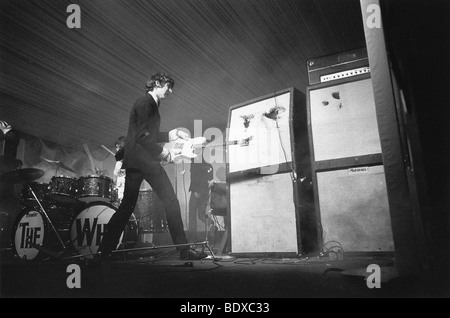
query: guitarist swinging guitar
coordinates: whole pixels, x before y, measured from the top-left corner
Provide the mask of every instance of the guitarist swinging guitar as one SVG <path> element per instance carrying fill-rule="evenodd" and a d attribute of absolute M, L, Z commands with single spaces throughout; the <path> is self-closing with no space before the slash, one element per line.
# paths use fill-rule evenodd
<path fill-rule="evenodd" d="M 124 154 L 123 164 L 126 171 L 126 178 L 123 198 L 116 212 L 111 218 L 98 250 L 102 259 L 109 258 L 112 252 L 118 245 L 121 235 L 135 208 L 141 183 L 144 180 L 148 182 L 163 204 L 170 235 L 180 254 L 180 260 L 198 260 L 207 256 L 204 252 L 195 250 L 188 242 L 184 229 L 180 206 L 173 186 L 165 170 L 160 163 L 174 161 L 182 152 L 183 146 L 170 151 L 157 143 L 163 141 L 178 141 L 182 139 L 189 140 L 187 134 L 179 129 L 174 129 L 168 132 L 160 132 L 161 117 L 159 111 L 161 102 L 173 93 L 174 81 L 170 75 L 158 72 L 150 76 L 145 85 L 145 95 L 137 99 L 131 108 Z"/>
<path fill-rule="evenodd" d="M 219 144 L 213 144 L 212 141 L 207 142 L 209 141 L 204 137 L 189 138 L 183 137 L 186 139 L 179 138 L 164 145 L 164 149 L 168 151 L 170 155 L 160 162 L 164 165 L 170 163 L 178 163 L 184 160 L 189 163 L 193 159 L 199 156 L 198 155 L 196 150 L 200 148 L 215 147 L 223 146 L 228 145 L 233 145 L 248 146 L 250 141 L 253 139 L 253 135 L 244 139 L 231 141 L 225 143 Z"/>

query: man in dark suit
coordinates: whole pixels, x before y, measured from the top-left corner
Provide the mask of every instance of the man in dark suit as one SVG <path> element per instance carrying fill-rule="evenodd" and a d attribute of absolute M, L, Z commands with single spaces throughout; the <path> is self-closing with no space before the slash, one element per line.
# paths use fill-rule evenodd
<path fill-rule="evenodd" d="M 159 110 L 160 102 L 172 92 L 174 81 L 170 76 L 164 73 L 156 73 L 150 77 L 146 84 L 146 94 L 135 102 L 131 110 L 128 131 L 125 143 L 123 163 L 122 167 L 126 169 L 125 186 L 123 198 L 117 212 L 113 215 L 108 224 L 107 230 L 99 248 L 102 258 L 107 258 L 119 243 L 120 236 L 134 210 L 138 198 L 140 186 L 144 179 L 149 183 L 164 205 L 168 227 L 173 241 L 180 252 L 180 259 L 187 260 L 197 260 L 206 257 L 207 255 L 183 245 L 188 243 L 184 230 L 179 202 L 170 180 L 161 164 L 171 162 L 175 154 L 161 146 L 161 142 L 173 141 L 179 138 L 188 139 L 189 135 L 178 129 L 174 129 L 169 132 L 160 132 L 160 115 Z"/>

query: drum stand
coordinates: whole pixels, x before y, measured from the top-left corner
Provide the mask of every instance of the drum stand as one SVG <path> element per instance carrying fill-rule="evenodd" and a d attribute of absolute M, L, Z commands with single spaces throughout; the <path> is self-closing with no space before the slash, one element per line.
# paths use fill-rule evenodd
<path fill-rule="evenodd" d="M 41 204 L 39 200 L 31 187 L 28 183 L 27 187 L 28 186 L 34 198 L 39 205 L 39 206 L 45 217 L 51 226 L 63 248 L 63 250 L 66 250 L 66 247 L 58 232 L 57 231 L 54 226 L 46 212 L 44 208 Z M 57 256 L 54 252 L 42 247 L 35 244 L 31 244 L 36 248 L 43 252 L 48 254 L 54 257 L 58 257 Z"/>
<path fill-rule="evenodd" d="M 177 247 L 190 246 L 188 247 L 194 246 L 201 245 L 204 247 L 202 248 L 207 248 L 211 254 L 213 258 L 215 258 L 214 254 L 208 243 L 208 241 L 205 241 L 201 242 L 192 243 L 178 244 L 168 245 L 156 246 L 146 247 L 117 250 L 112 251 L 112 253 L 117 253 L 130 252 L 147 250 L 151 250 L 156 249 Z"/>

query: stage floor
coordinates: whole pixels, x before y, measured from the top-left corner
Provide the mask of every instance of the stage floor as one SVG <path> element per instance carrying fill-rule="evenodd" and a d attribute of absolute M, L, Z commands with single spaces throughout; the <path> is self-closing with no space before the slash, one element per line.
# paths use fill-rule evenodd
<path fill-rule="evenodd" d="M 179 260 L 175 248 L 166 248 L 115 254 L 115 259 L 99 265 L 84 259 L 61 260 L 50 257 L 40 261 L 26 261 L 13 257 L 11 250 L 3 250 L 1 256 L 1 297 L 6 298 L 163 298 L 218 298 L 345 298 L 446 297 L 450 295 L 423 278 L 410 278 L 400 277 L 396 271 L 394 257 L 384 256 L 357 256 L 345 255 L 339 259 L 314 255 L 291 258 L 248 258 L 213 254 L 206 250 L 209 254 L 208 258 L 198 261 L 187 261 Z M 380 288 L 369 288 L 366 279 L 372 272 L 367 269 L 372 263 L 380 267 Z"/>

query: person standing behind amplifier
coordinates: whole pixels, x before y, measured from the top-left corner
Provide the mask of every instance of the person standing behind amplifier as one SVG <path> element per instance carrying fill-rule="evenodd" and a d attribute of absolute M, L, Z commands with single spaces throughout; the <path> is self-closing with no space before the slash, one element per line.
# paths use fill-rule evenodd
<path fill-rule="evenodd" d="M 183 245 L 177 247 L 181 260 L 198 260 L 206 257 L 206 254 L 184 245 L 188 243 L 183 224 L 179 202 L 170 180 L 161 163 L 173 162 L 173 154 L 158 143 L 172 141 L 180 138 L 188 140 L 188 134 L 178 129 L 174 129 L 168 132 L 160 132 L 160 115 L 159 110 L 160 102 L 172 92 L 175 81 L 168 75 L 164 73 L 156 73 L 150 77 L 146 83 L 146 94 L 135 102 L 131 109 L 127 136 L 125 142 L 123 166 L 126 170 L 124 195 L 121 203 L 116 213 L 111 217 L 99 249 L 101 259 L 108 258 L 119 243 L 121 234 L 134 210 L 138 197 L 141 183 L 145 179 L 150 185 L 164 205 L 167 222 L 170 234 L 175 245 Z"/>
<path fill-rule="evenodd" d="M 204 160 L 200 162 L 195 162 L 195 159 L 192 159 L 190 171 L 191 175 L 191 180 L 189 190 L 191 193 L 189 203 L 189 230 L 195 237 L 197 230 L 197 218 L 204 222 L 206 227 L 207 225 L 206 210 L 210 195 L 209 196 L 210 184 L 213 178 L 213 166 Z"/>

